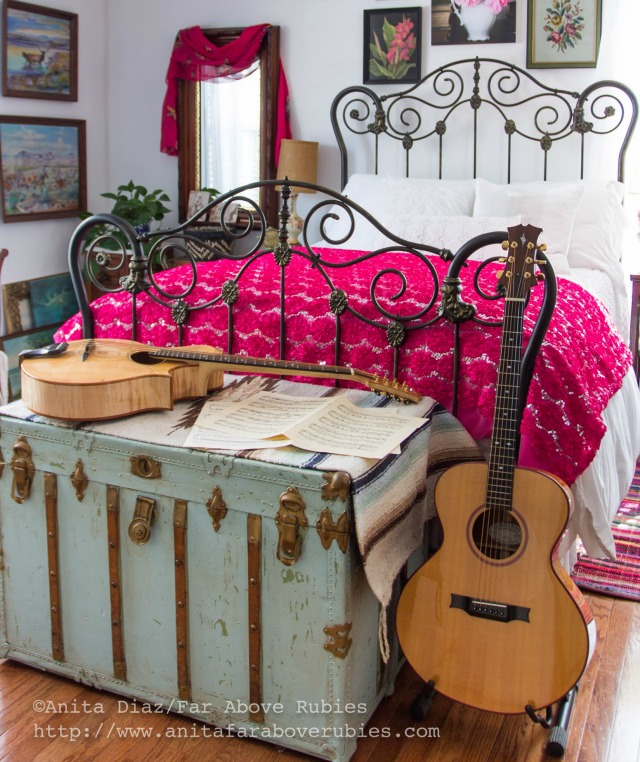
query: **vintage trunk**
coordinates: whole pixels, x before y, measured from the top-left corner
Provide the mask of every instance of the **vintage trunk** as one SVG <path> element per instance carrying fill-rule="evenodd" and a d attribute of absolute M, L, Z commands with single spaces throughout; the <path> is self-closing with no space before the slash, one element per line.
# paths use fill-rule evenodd
<path fill-rule="evenodd" d="M 383 696 L 391 690 L 399 664 L 394 639 L 389 664 L 380 658 L 378 627 L 380 606 L 367 581 L 353 535 L 352 499 L 347 474 L 299 468 L 228 455 L 140 441 L 42 420 L 26 420 L 5 410 L 0 418 L 3 471 L 0 486 L 1 579 L 0 654 L 113 692 L 174 710 L 220 727 L 246 728 L 257 737 L 328 759 L 347 760 L 354 751 L 358 735 Z M 135 417 L 146 424 L 155 414 Z"/>

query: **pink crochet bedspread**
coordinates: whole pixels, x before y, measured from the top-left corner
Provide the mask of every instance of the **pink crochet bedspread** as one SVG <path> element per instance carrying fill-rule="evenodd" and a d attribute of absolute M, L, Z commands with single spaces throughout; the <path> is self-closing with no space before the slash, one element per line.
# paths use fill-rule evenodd
<path fill-rule="evenodd" d="M 534 369 L 527 406 L 523 416 L 520 464 L 547 470 L 572 484 L 593 459 L 606 428 L 600 416 L 630 367 L 631 355 L 600 302 L 579 286 L 561 277 L 558 281 L 558 303 Z M 329 286 L 308 261 L 295 255 L 286 269 L 286 359 L 333 365 L 336 321 L 329 308 Z M 278 358 L 280 268 L 269 254 L 254 261 L 239 281 L 239 295 L 234 307 L 234 352 L 260 357 Z M 431 287 L 425 297 L 426 266 L 406 255 L 386 253 L 383 261 L 376 257 L 330 274 L 335 285 L 348 293 L 348 303 L 368 318 L 381 320 L 370 300 L 371 279 L 383 267 L 401 266 L 407 278 L 403 297 L 395 299 L 401 285 L 397 275 L 382 276 L 375 290 L 379 300 L 392 314 L 417 315 L 430 299 Z M 461 329 L 461 386 L 459 391 L 458 416 L 477 440 L 490 436 L 501 329 L 466 322 Z M 451 409 L 453 368 L 453 326 L 445 320 L 409 333 L 401 349 L 401 380 Z M 347 312 L 341 316 L 341 364 L 386 375 L 392 370 L 392 359 L 385 332 L 367 325 Z M 131 338 L 130 294 L 105 294 L 92 304 L 96 338 Z M 168 310 L 142 294 L 138 302 L 138 341 L 159 346 L 175 346 L 179 335 Z M 228 307 L 222 302 L 192 314 L 182 343 L 211 345 L 227 349 Z M 196 305 L 220 295 L 223 283 L 236 274 L 245 263 L 222 261 L 197 264 L 198 284 L 185 300 Z M 193 278 L 190 266 L 182 266 L 157 275 L 158 285 L 174 294 L 180 292 Z M 542 288 L 534 288 L 525 317 L 525 343 L 531 332 L 542 300 Z M 56 334 L 57 341 L 82 338 L 81 319 L 76 314 Z M 503 300 L 479 304 L 479 316 L 500 320 L 505 305 Z M 318 249 L 318 253 L 334 262 L 349 261 L 361 252 Z M 478 263 L 469 262 L 462 272 L 465 300 L 472 300 L 471 282 Z M 488 266 L 479 278 L 488 292 L 494 292 L 496 266 Z M 448 266 L 435 257 L 429 258 L 441 280 Z M 427 316 L 436 314 L 433 305 Z"/>

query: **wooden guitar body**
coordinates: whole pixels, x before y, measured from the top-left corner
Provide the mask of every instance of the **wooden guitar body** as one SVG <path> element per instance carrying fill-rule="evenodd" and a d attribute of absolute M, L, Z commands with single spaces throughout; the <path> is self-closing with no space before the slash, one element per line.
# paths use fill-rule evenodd
<path fill-rule="evenodd" d="M 214 366 L 183 359 L 162 359 L 149 356 L 148 351 L 153 348 L 137 342 L 123 340 L 69 341 L 63 353 L 32 357 L 21 361 L 21 392 L 23 401 L 30 410 L 40 414 L 70 420 L 97 420 L 115 418 L 143 411 L 157 409 L 171 409 L 175 400 L 201 396 L 223 385 L 223 372 Z M 214 355 L 219 350 L 209 347 L 191 347 Z"/>
<path fill-rule="evenodd" d="M 589 642 L 585 617 L 580 605 L 581 596 L 556 558 L 555 548 L 570 514 L 571 494 L 563 483 L 547 473 L 515 467 L 512 506 L 507 512 L 489 511 L 485 506 L 488 464 L 470 463 L 448 468 L 437 484 L 435 498 L 444 533 L 443 544 L 433 557 L 410 578 L 401 596 L 397 611 L 397 627 L 400 644 L 411 665 L 425 681 L 434 680 L 436 690 L 455 700 L 482 709 L 508 714 L 524 712 L 527 705 L 539 710 L 562 698 L 578 681 L 588 660 Z"/>

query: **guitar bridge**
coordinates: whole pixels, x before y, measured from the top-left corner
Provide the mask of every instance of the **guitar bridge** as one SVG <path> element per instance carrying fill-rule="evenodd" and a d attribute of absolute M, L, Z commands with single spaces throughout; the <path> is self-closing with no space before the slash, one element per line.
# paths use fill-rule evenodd
<path fill-rule="evenodd" d="M 526 607 L 516 606 L 498 602 L 474 598 L 467 596 L 452 594 L 450 607 L 461 609 L 471 616 L 498 621 L 507 622 L 516 620 L 529 622 L 529 615 L 530 609 Z"/>

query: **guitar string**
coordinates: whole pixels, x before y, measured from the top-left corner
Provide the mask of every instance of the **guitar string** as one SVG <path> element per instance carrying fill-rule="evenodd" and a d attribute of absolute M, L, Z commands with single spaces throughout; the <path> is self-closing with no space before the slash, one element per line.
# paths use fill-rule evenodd
<path fill-rule="evenodd" d="M 498 387 L 496 397 L 494 431 L 491 443 L 489 478 L 481 535 L 485 554 L 492 560 L 504 559 L 518 551 L 518 546 L 514 549 L 507 536 L 507 515 L 513 521 L 508 509 L 512 506 L 513 494 L 517 408 L 518 394 L 518 383 L 522 359 L 522 341 L 525 299 L 527 288 L 525 274 L 527 268 L 523 266 L 521 274 L 517 274 L 516 262 L 518 258 L 526 258 L 534 249 L 518 252 L 510 247 L 509 254 L 514 256 L 513 266 L 509 271 L 513 274 L 508 278 L 505 299 L 507 300 L 503 325 L 503 334 L 500 347 Z M 499 575 L 493 572 L 495 564 L 487 563 L 489 570 L 482 574 L 485 584 L 481 584 L 483 600 L 497 600 L 495 588 Z M 491 527 L 496 524 L 496 530 L 491 537 Z M 520 244 L 525 247 L 526 238 Z M 505 496 L 505 487 L 510 494 Z M 520 543 L 523 538 L 520 530 Z"/>

